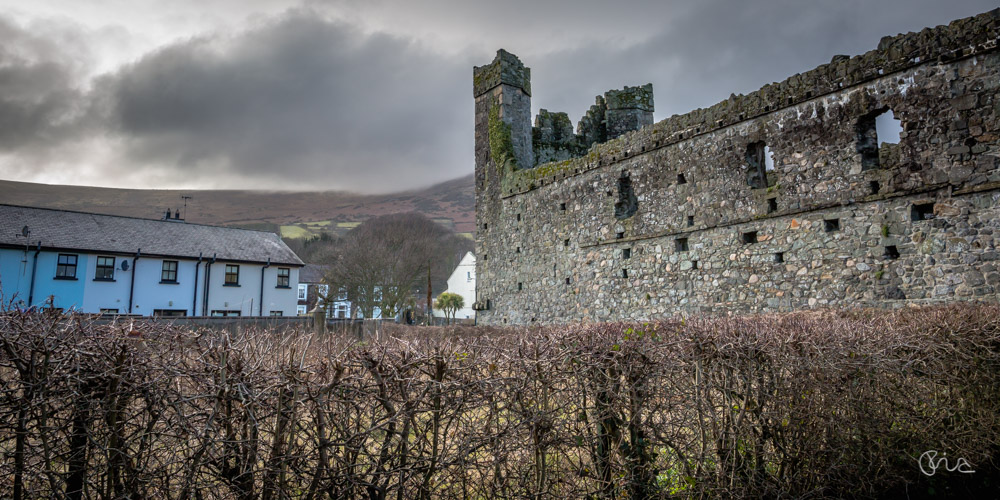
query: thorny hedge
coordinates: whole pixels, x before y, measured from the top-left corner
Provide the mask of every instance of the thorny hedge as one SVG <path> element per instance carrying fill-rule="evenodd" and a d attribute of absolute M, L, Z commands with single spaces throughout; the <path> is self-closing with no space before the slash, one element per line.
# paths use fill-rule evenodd
<path fill-rule="evenodd" d="M 643 324 L 598 324 L 535 328 L 397 328 L 384 340 L 356 344 L 345 338 L 248 330 L 232 334 L 130 321 L 98 326 L 85 317 L 11 312 L 0 315 L 0 496 L 16 498 L 293 498 L 312 499 L 772 497 L 878 497 L 990 491 L 997 486 L 1000 438 L 1000 305 L 955 305 L 894 311 L 836 311 L 721 318 L 698 317 Z M 919 472 L 917 457 L 931 449 L 969 462 L 973 475 L 939 469 L 932 478 Z"/>

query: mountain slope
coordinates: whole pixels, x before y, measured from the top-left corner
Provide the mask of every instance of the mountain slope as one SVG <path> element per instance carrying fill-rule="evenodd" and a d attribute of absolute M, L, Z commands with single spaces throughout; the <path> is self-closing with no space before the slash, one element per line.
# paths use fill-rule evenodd
<path fill-rule="evenodd" d="M 362 221 L 370 217 L 392 213 L 416 211 L 436 220 L 452 220 L 456 232 L 474 232 L 474 184 L 472 174 L 420 190 L 380 195 L 364 195 L 346 192 L 278 192 L 239 190 L 144 190 L 38 184 L 0 180 L 0 203 L 54 208 L 158 219 L 168 209 L 181 209 L 183 205 L 182 195 L 190 196 L 185 216 L 186 221 L 206 224 L 251 226 L 258 224 L 292 225 L 315 221 L 330 221 L 335 224 Z"/>

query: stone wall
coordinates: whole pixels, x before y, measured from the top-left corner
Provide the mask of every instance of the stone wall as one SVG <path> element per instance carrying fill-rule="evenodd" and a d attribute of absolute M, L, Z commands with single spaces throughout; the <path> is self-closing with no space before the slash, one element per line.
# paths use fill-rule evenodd
<path fill-rule="evenodd" d="M 516 87 L 476 88 L 477 261 L 479 321 L 486 324 L 644 319 L 688 312 L 748 312 L 863 305 L 894 307 L 909 303 L 1000 298 L 1000 141 L 1000 51 L 1000 9 L 933 29 L 883 39 L 876 50 L 851 58 L 836 55 L 831 63 L 744 96 L 734 96 L 716 106 L 673 117 L 592 147 L 582 156 L 525 169 L 496 159 L 519 156 L 504 127 L 490 127 L 489 116 L 509 101 L 531 106 L 505 95 Z M 897 145 L 875 136 L 875 115 L 889 111 L 903 126 Z M 764 171 L 760 166 L 765 146 L 774 159 L 774 170 Z"/>

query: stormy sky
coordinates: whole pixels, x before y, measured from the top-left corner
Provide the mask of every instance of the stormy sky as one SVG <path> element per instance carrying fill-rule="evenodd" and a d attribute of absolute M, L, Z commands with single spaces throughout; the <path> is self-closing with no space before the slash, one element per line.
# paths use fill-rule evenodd
<path fill-rule="evenodd" d="M 474 168 L 472 66 L 489 63 L 499 47 L 517 54 L 532 70 L 533 110 L 567 111 L 575 123 L 599 93 L 626 85 L 653 83 L 657 120 L 705 106 L 828 62 L 834 54 L 855 55 L 874 48 L 882 36 L 938 25 L 996 8 L 996 0 L 840 0 L 834 1 L 770 0 L 599 1 L 305 0 L 0 0 L 0 179 L 43 183 L 145 188 L 206 188 L 306 190 L 348 190 L 372 193 L 417 188 L 469 174 Z"/>

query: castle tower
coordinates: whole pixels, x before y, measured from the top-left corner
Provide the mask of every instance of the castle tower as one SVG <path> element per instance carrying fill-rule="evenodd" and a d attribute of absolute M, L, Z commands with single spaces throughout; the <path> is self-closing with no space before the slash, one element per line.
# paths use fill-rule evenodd
<path fill-rule="evenodd" d="M 492 222 L 500 220 L 501 204 L 501 184 L 504 174 L 517 169 L 534 167 L 531 120 L 530 85 L 530 70 L 514 55 L 501 49 L 489 65 L 473 68 L 475 108 L 475 154 L 476 212 L 477 298 L 476 309 L 489 315 L 490 298 L 495 286 L 495 277 L 490 271 L 491 255 L 498 252 L 483 244 L 498 238 L 487 238 L 488 232 L 502 230 Z"/>
<path fill-rule="evenodd" d="M 652 83 L 641 86 L 631 87 L 627 86 L 620 90 L 610 90 L 605 95 L 607 107 L 606 116 L 606 124 L 607 140 L 613 139 L 627 132 L 640 129 L 645 126 L 653 124 L 653 115 L 654 107 Z"/>

